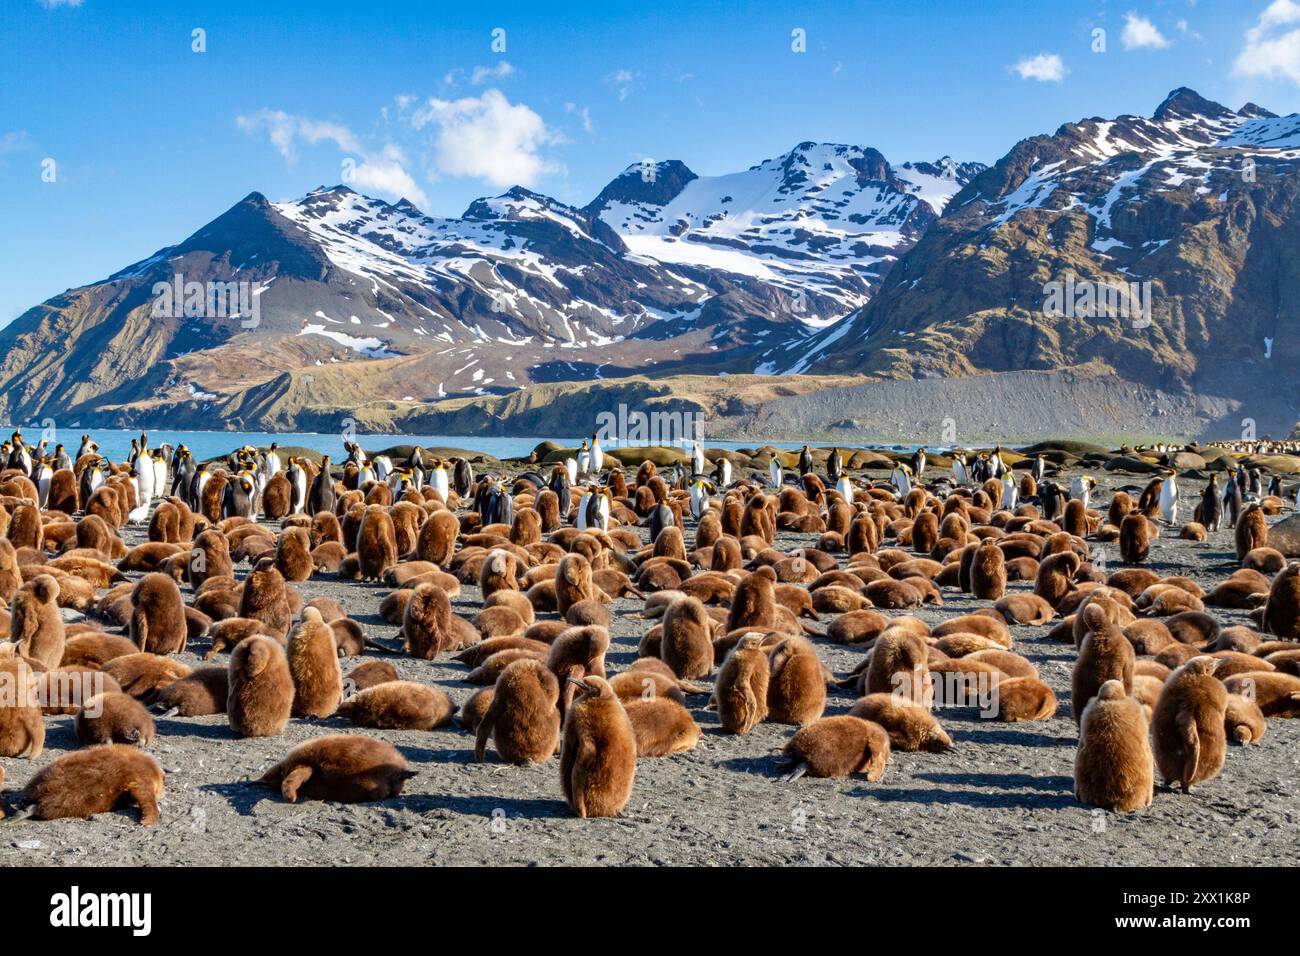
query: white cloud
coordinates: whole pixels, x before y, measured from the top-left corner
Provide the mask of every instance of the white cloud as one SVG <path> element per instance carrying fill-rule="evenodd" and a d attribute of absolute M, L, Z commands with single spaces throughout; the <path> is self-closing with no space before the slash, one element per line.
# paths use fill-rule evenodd
<path fill-rule="evenodd" d="M 343 177 L 347 184 L 358 191 L 365 193 L 374 192 L 408 199 L 426 211 L 429 207 L 428 196 L 405 169 L 406 158 L 400 148 L 393 144 L 387 144 L 380 153 L 363 157 L 363 161 L 351 168 L 349 173 Z"/>
<path fill-rule="evenodd" d="M 1130 12 L 1125 15 L 1125 23 L 1121 38 L 1121 42 L 1126 50 L 1145 48 L 1162 49 L 1169 47 L 1170 42 L 1159 30 L 1151 20 L 1134 12 Z"/>
<path fill-rule="evenodd" d="M 62 6 L 73 7 L 80 7 L 84 0 L 38 0 L 39 4 L 48 9 L 54 9 Z"/>
<path fill-rule="evenodd" d="M 494 186 L 533 185 L 542 175 L 558 168 L 541 154 L 542 147 L 561 141 L 557 133 L 548 128 L 540 116 L 524 104 L 511 104 L 499 90 L 489 89 L 478 97 L 464 97 L 456 100 L 430 99 L 411 115 L 411 124 L 417 131 L 429 126 L 433 131 L 433 143 L 437 168 L 446 175 L 482 178 Z"/>
<path fill-rule="evenodd" d="M 486 83 L 508 79 L 516 74 L 515 68 L 507 61 L 503 60 L 493 66 L 476 66 L 468 71 L 461 68 L 455 68 L 443 75 L 443 86 L 454 87 L 466 82 L 474 86 L 480 86 Z"/>
<path fill-rule="evenodd" d="M 1288 79 L 1300 85 L 1300 28 L 1286 30 L 1280 29 L 1300 22 L 1300 4 L 1292 0 L 1274 0 L 1260 15 L 1256 24 L 1245 32 L 1245 45 L 1235 60 L 1233 70 L 1235 75 L 1270 79 Z"/>
<path fill-rule="evenodd" d="M 584 131 L 589 134 L 594 134 L 594 125 L 591 118 L 589 108 L 585 106 L 580 107 L 576 104 L 571 102 L 565 102 L 564 107 L 566 112 L 580 117 Z"/>
<path fill-rule="evenodd" d="M 30 144 L 29 133 L 25 130 L 15 130 L 0 135 L 0 154 L 7 153 L 27 148 Z"/>
<path fill-rule="evenodd" d="M 237 116 L 236 122 L 240 129 L 251 134 L 265 128 L 272 143 L 291 166 L 295 164 L 298 157 L 297 147 L 300 141 L 312 145 L 325 141 L 332 141 L 344 152 L 359 153 L 363 151 L 357 138 L 346 126 L 288 114 L 283 111 L 264 109 L 254 114 Z"/>
<path fill-rule="evenodd" d="M 626 100 L 640 85 L 641 74 L 628 69 L 619 69 L 605 78 L 607 84 L 615 89 L 620 101 Z"/>
<path fill-rule="evenodd" d="M 427 209 L 428 197 L 406 170 L 406 159 L 400 148 L 392 143 L 373 153 L 363 146 L 359 138 L 346 126 L 290 114 L 277 110 L 263 109 L 254 114 L 236 117 L 236 123 L 244 132 L 252 134 L 265 130 L 269 139 L 291 167 L 298 161 L 299 144 L 314 145 L 324 142 L 332 143 L 344 154 L 354 154 L 343 158 L 343 182 L 362 192 L 370 191 L 394 197 L 404 197 Z"/>
<path fill-rule="evenodd" d="M 1022 79 L 1043 82 L 1060 82 L 1063 78 L 1066 71 L 1061 57 L 1057 54 L 1040 53 L 1034 56 L 1021 59 L 1013 68 Z"/>
<path fill-rule="evenodd" d="M 491 80 L 505 79 L 511 76 L 516 72 L 512 65 L 506 61 L 501 61 L 498 65 L 491 67 L 476 66 L 471 73 L 470 80 L 471 84 L 477 86 Z"/>

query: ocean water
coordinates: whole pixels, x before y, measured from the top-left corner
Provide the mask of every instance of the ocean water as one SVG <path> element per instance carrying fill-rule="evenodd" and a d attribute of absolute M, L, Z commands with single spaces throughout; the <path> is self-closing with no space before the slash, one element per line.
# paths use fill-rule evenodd
<path fill-rule="evenodd" d="M 264 446 L 276 441 L 282 447 L 299 446 L 313 449 L 338 461 L 345 457 L 343 436 L 339 433 L 196 431 L 148 430 L 150 447 L 184 442 L 198 461 L 222 456 L 243 445 Z M 476 450 L 500 459 L 526 457 L 541 441 L 549 439 L 575 448 L 583 439 L 563 436 L 507 437 L 444 435 L 357 434 L 356 439 L 365 450 L 372 451 L 404 444 L 417 444 L 425 448 L 450 447 Z M 139 437 L 139 430 L 41 428 L 34 425 L 22 429 L 24 439 L 33 446 L 45 438 L 50 449 L 61 442 L 71 455 L 75 455 L 84 432 L 100 443 L 100 452 L 113 461 L 126 461 L 133 439 Z M 767 444 L 786 449 L 800 449 L 802 442 L 715 441 L 706 439 L 703 447 L 735 450 Z M 912 451 L 916 446 L 887 445 L 883 449 Z M 6 439 L 12 431 L 11 425 L 3 431 Z M 864 447 L 853 442 L 851 447 Z"/>

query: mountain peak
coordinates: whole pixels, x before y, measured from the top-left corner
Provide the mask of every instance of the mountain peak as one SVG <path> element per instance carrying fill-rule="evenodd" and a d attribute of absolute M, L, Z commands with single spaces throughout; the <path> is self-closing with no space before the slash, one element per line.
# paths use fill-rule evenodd
<path fill-rule="evenodd" d="M 1237 112 L 1241 115 L 1250 118 L 1261 118 L 1268 119 L 1277 118 L 1277 114 L 1258 105 L 1252 102 L 1246 102 Z"/>
<path fill-rule="evenodd" d="M 1183 116 L 1200 116 L 1216 118 L 1234 115 L 1231 110 L 1217 103 L 1204 98 L 1198 92 L 1186 87 L 1179 87 L 1169 93 L 1153 114 L 1154 119 L 1161 120 Z"/>
<path fill-rule="evenodd" d="M 597 195 L 583 210 L 589 214 L 596 215 L 614 203 L 645 203 L 664 206 L 678 196 L 688 183 L 699 177 L 680 160 L 661 161 L 645 161 L 628 166 Z"/>

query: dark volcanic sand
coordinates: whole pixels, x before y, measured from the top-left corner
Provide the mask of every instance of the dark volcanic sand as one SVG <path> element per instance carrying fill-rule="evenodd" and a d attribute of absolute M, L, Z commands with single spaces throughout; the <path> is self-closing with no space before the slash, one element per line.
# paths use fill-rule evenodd
<path fill-rule="evenodd" d="M 1153 806 L 1138 814 L 1109 814 L 1083 806 L 1074 799 L 1072 775 L 1076 735 L 1068 704 L 1073 648 L 1044 640 L 1048 627 L 1013 628 L 1014 649 L 1035 663 L 1060 700 L 1059 715 L 1045 722 L 1007 724 L 981 719 L 974 709 L 942 709 L 937 715 L 956 743 L 948 754 L 894 752 L 880 783 L 858 778 L 782 782 L 775 755 L 795 728 L 765 722 L 745 738 L 722 733 L 703 695 L 688 701 L 705 733 L 692 753 L 639 761 L 632 801 L 618 818 L 583 820 L 571 816 L 561 796 L 557 759 L 523 769 L 500 764 L 490 746 L 488 763 L 472 764 L 473 737 L 456 723 L 431 733 L 359 730 L 340 720 L 292 720 L 282 737 L 238 740 L 221 717 L 161 720 L 151 750 L 168 773 L 160 824 L 143 829 L 133 807 L 87 820 L 0 822 L 0 865 L 357 864 L 1010 864 L 1285 865 L 1300 862 L 1300 721 L 1271 720 L 1259 745 L 1230 747 L 1224 772 L 1186 796 L 1158 788 Z M 370 734 L 393 742 L 418 772 L 400 798 L 374 804 L 285 803 L 276 792 L 249 784 L 298 742 L 334 732 Z M 1175 530 L 1154 543 L 1149 567 L 1158 572 L 1187 574 L 1208 589 L 1236 568 L 1231 532 L 1220 532 L 1205 545 L 1177 540 Z M 333 581 L 329 575 L 299 585 L 304 598 L 334 596 L 375 638 L 392 638 L 397 631 L 376 615 L 385 587 Z M 17 790 L 40 768 L 75 746 L 71 717 L 50 717 L 45 751 L 37 761 L 4 760 L 6 791 Z M 450 661 L 426 662 L 390 655 L 402 677 L 437 684 L 459 705 L 478 689 L 460 680 L 468 668 Z M 639 617 L 641 601 L 616 601 L 610 672 L 634 660 L 637 641 L 650 625 Z M 984 605 L 945 589 L 945 605 L 918 613 L 932 624 Z M 856 665 L 864 652 L 813 639 L 824 660 L 839 674 Z M 466 617 L 478 610 L 478 589 L 467 586 L 454 605 Z M 828 699 L 827 715 L 846 712 L 855 697 L 839 690 Z M 1101 500 L 1121 484 L 1143 484 L 1146 479 L 1106 477 Z M 777 545 L 784 550 L 812 541 L 810 537 L 781 534 Z M 1213 611 L 1225 625 L 1249 622 L 1244 612 Z M 196 666 L 207 644 L 198 642 L 182 658 Z M 1118 547 L 1106 545 L 1111 570 L 1118 566 Z"/>

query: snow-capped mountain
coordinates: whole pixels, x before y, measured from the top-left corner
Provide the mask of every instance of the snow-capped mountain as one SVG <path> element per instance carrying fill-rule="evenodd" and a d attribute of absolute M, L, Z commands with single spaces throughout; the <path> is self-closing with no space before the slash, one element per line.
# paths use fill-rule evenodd
<path fill-rule="evenodd" d="M 906 378 L 1099 364 L 1133 381 L 1211 396 L 1239 396 L 1255 389 L 1300 405 L 1300 380 L 1291 372 L 1300 360 L 1300 273 L 1293 252 L 1300 237 L 1300 116 L 1278 117 L 1250 103 L 1234 111 L 1178 88 L 1148 117 L 1089 118 L 1023 141 L 951 198 L 941 218 L 889 273 L 876 297 L 850 319 L 813 335 L 774 367 L 775 372 L 852 371 Z M 1051 309 L 1053 291 L 1125 289 L 1135 297 L 1125 310 Z"/>
<path fill-rule="evenodd" d="M 584 209 L 520 188 L 473 202 L 460 217 L 430 217 L 409 202 L 372 199 L 343 186 L 316 189 L 300 199 L 272 203 L 255 192 L 188 238 L 91 286 L 74 289 L 27 312 L 0 333 L 0 411 L 18 419 L 52 408 L 92 420 L 122 420 L 168 407 L 201 417 L 265 423 L 315 407 L 378 400 L 403 404 L 513 390 L 531 383 L 678 372 L 752 372 L 777 352 L 867 302 L 893 263 L 934 222 L 944 202 L 982 166 L 945 161 L 892 168 L 877 151 L 855 147 L 805 144 L 735 175 L 700 178 L 677 161 L 620 175 Z M 181 285 L 243 283 L 255 288 L 256 322 L 202 310 L 155 315 L 155 289 L 178 279 Z"/>
<path fill-rule="evenodd" d="M 702 178 L 678 162 L 636 164 L 624 171 L 585 210 L 612 228 L 635 256 L 661 263 L 704 268 L 749 277 L 789 293 L 801 318 L 813 328 L 830 324 L 867 301 L 898 256 L 915 243 L 959 189 L 984 167 L 980 164 L 958 164 L 946 156 L 936 163 L 905 164 L 895 171 L 877 150 L 834 144 L 803 143 L 788 153 L 738 173 Z M 814 290 L 818 295 L 818 308 L 807 300 Z"/>

